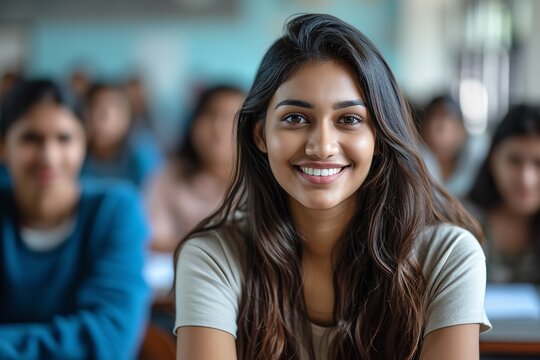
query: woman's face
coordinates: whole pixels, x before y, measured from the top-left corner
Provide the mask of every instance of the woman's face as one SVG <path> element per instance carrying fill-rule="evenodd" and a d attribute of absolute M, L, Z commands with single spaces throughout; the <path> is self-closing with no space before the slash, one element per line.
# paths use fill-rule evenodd
<path fill-rule="evenodd" d="M 51 103 L 44 103 L 35 106 L 14 123 L 5 136 L 2 146 L 4 159 L 15 187 L 21 189 L 24 193 L 33 194 L 43 193 L 53 189 L 60 190 L 76 183 L 85 153 L 85 136 L 83 127 L 72 112 L 65 108 Z"/>
<path fill-rule="evenodd" d="M 105 149 L 118 145 L 125 137 L 129 130 L 131 118 L 127 97 L 121 91 L 113 89 L 103 89 L 98 92 L 92 100 L 87 116 L 86 124 L 89 138 L 93 147 Z"/>
<path fill-rule="evenodd" d="M 241 107 L 245 97 L 241 93 L 230 91 L 224 91 L 214 95 L 209 101 L 194 123 L 191 136 L 196 151 L 206 168 L 216 166 L 220 167 L 224 165 L 232 166 L 235 156 L 235 143 L 233 135 L 233 127 L 235 116 Z"/>
<path fill-rule="evenodd" d="M 457 115 L 453 113 L 444 105 L 439 105 L 432 109 L 430 117 L 426 122 L 422 132 L 423 137 L 426 144 L 438 158 L 453 160 L 461 149 L 466 139 L 466 133 L 462 121 Z"/>
<path fill-rule="evenodd" d="M 491 157 L 490 164 L 496 186 L 502 198 L 506 205 L 516 212 L 527 215 L 535 214 L 540 208 L 540 136 L 520 136 L 503 140 L 496 148 Z"/>
<path fill-rule="evenodd" d="M 259 149 L 267 153 L 271 169 L 275 178 L 291 199 L 306 208 L 320 210 L 333 208 L 339 205 L 351 205 L 355 194 L 368 175 L 375 149 L 375 134 L 366 108 L 364 99 L 351 70 L 344 65 L 333 61 L 326 61 L 307 64 L 301 68 L 287 81 L 280 86 L 269 103 L 265 124 L 257 128 L 255 138 Z"/>

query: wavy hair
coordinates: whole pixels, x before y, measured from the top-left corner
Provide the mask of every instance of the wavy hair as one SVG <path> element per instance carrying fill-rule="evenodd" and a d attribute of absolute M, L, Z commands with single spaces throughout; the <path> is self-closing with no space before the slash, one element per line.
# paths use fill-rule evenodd
<path fill-rule="evenodd" d="M 306 63 L 336 60 L 352 68 L 358 85 L 365 97 L 365 103 L 375 130 L 377 151 L 367 178 L 357 193 L 360 206 L 335 250 L 334 274 L 335 304 L 333 312 L 335 327 L 329 350 L 329 359 L 414 359 L 421 349 L 425 307 L 424 302 L 425 281 L 415 255 L 416 242 L 435 224 L 445 222 L 461 225 L 481 237 L 481 229 L 455 200 L 430 178 L 417 150 L 418 138 L 408 108 L 389 67 L 375 46 L 357 29 L 331 15 L 309 14 L 295 17 L 286 24 L 283 35 L 269 49 L 263 58 L 251 88 L 237 119 L 237 165 L 229 190 L 221 207 L 211 216 L 200 224 L 188 237 L 201 231 L 221 227 L 237 211 L 246 212 L 245 247 L 248 273 L 244 284 L 238 322 L 237 347 L 239 359 L 298 359 L 304 350 L 313 359 L 314 353 L 307 311 L 303 296 L 301 262 L 302 251 L 301 238 L 291 219 L 286 194 L 272 174 L 267 156 L 257 148 L 253 136 L 255 124 L 265 120 L 267 107 L 276 90 Z"/>

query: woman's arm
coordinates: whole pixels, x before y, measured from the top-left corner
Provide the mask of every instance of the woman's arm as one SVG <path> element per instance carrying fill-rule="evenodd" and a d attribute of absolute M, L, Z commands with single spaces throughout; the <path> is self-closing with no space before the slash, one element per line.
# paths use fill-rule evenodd
<path fill-rule="evenodd" d="M 461 325 L 445 327 L 434 331 L 430 333 L 425 337 L 420 359 L 423 360 L 452 360 L 456 359 L 465 360 L 479 360 L 479 324 L 466 324 Z"/>
<path fill-rule="evenodd" d="M 235 341 L 234 337 L 227 332 L 211 328 L 205 327 L 187 326 L 189 327 L 180 327 L 177 332 L 177 360 L 210 360 L 214 359 L 227 360 L 237 360 Z"/>

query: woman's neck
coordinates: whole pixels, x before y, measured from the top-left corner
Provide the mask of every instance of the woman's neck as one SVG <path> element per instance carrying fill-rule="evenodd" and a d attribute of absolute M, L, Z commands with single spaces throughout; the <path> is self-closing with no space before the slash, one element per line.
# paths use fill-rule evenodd
<path fill-rule="evenodd" d="M 116 144 L 112 144 L 108 146 L 98 146 L 90 144 L 89 147 L 88 152 L 94 157 L 101 160 L 106 160 L 111 158 L 115 156 L 120 150 L 121 146 L 121 142 L 120 142 Z"/>
<path fill-rule="evenodd" d="M 356 207 L 354 202 L 347 202 L 330 209 L 319 210 L 307 209 L 297 202 L 293 200 L 290 205 L 293 221 L 303 238 L 303 256 L 315 260 L 327 262 L 331 262 L 333 250 L 345 231 L 354 214 Z"/>
<path fill-rule="evenodd" d="M 516 255 L 525 251 L 528 247 L 530 240 L 530 229 L 532 216 L 518 213 L 505 206 L 500 206 L 492 211 L 489 217 L 490 239 L 494 246 L 507 255 Z"/>
<path fill-rule="evenodd" d="M 32 194 L 26 191 L 15 189 L 15 196 L 17 207 L 19 211 L 19 225 L 36 229 L 43 229 L 52 228 L 61 224 L 74 213 L 78 203 L 80 195 L 79 186 L 74 184 L 73 186 L 62 186 L 62 188 L 57 190 L 52 190 L 38 194 Z"/>
<path fill-rule="evenodd" d="M 457 163 L 457 157 L 447 158 L 438 157 L 439 166 L 440 166 L 441 175 L 443 180 L 446 181 L 451 177 L 455 170 Z"/>
<path fill-rule="evenodd" d="M 294 224 L 303 238 L 302 265 L 303 286 L 304 298 L 310 321 L 323 326 L 330 326 L 334 324 L 333 312 L 335 300 L 335 295 L 333 279 L 334 273 L 334 249 L 343 235 L 356 210 L 356 203 L 352 201 L 347 201 L 331 209 L 319 210 L 307 209 L 293 199 L 290 203 L 290 208 Z"/>
<path fill-rule="evenodd" d="M 517 212 L 513 210 L 510 207 L 503 205 L 496 208 L 492 211 L 492 214 L 506 218 L 509 221 L 517 223 L 530 223 L 530 222 L 533 217 L 533 215 L 525 214 Z"/>

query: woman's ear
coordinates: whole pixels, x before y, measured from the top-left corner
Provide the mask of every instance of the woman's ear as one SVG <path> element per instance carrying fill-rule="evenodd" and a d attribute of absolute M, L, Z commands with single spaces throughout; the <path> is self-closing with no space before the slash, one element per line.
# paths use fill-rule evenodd
<path fill-rule="evenodd" d="M 264 121 L 260 120 L 254 125 L 253 135 L 254 141 L 257 147 L 261 152 L 266 153 L 267 151 L 266 145 L 265 134 Z"/>

